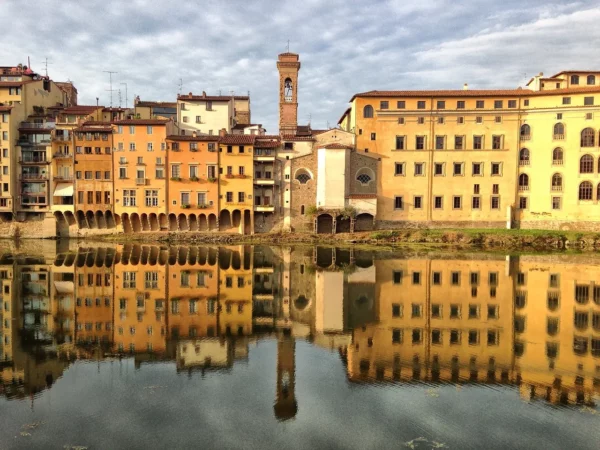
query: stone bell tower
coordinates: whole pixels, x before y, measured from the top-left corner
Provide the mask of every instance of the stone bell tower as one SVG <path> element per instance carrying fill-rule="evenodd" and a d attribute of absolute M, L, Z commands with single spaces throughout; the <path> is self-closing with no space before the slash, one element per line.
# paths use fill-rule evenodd
<path fill-rule="evenodd" d="M 298 79 L 298 74 L 301 65 L 297 54 L 287 52 L 278 55 L 277 67 L 279 72 L 279 129 L 280 135 L 295 135 L 298 123 L 297 115 L 298 101 L 297 97 Z"/>
<path fill-rule="evenodd" d="M 287 332 L 283 332 L 279 337 L 277 345 L 277 385 L 276 400 L 274 406 L 274 412 L 277 419 L 283 421 L 290 419 L 296 416 L 298 409 L 295 394 L 295 339 Z"/>

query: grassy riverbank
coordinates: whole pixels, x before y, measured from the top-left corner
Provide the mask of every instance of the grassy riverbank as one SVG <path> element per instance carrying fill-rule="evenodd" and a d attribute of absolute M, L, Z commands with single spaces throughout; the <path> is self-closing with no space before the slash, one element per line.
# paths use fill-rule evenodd
<path fill-rule="evenodd" d="M 544 250 L 573 249 L 592 251 L 600 248 L 600 233 L 589 232 L 527 230 L 486 229 L 407 229 L 403 230 L 384 230 L 378 231 L 334 234 L 274 233 L 257 234 L 249 236 L 223 233 L 202 233 L 188 232 L 124 234 L 91 237 L 90 240 L 115 242 L 178 243 L 245 244 L 275 244 L 279 245 L 299 244 L 348 245 L 399 246 L 410 244 L 425 244 L 466 248 L 501 249 L 519 250 L 528 249 L 540 251 Z"/>

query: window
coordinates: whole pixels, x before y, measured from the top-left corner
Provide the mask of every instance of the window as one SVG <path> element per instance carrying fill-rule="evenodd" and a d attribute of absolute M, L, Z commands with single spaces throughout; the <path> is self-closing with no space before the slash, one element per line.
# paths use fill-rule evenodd
<path fill-rule="evenodd" d="M 529 180 L 529 175 L 527 174 L 523 173 L 519 175 L 519 182 L 518 186 L 520 191 L 524 191 L 529 190 L 529 185 L 530 187 Z"/>
<path fill-rule="evenodd" d="M 411 317 L 414 318 L 420 318 L 422 315 L 422 305 L 413 303 L 411 306 Z"/>
<path fill-rule="evenodd" d="M 580 174 L 589 174 L 593 173 L 594 163 L 594 158 L 590 155 L 585 155 L 580 158 L 580 171 L 579 169 Z"/>
<path fill-rule="evenodd" d="M 371 133 L 370 138 L 372 140 L 376 140 L 376 133 L 372 132 L 374 133 Z"/>
<path fill-rule="evenodd" d="M 400 163 L 396 162 L 395 165 L 395 176 L 404 176 L 405 174 L 405 163 Z"/>
<path fill-rule="evenodd" d="M 394 284 L 401 284 L 402 282 L 403 272 L 401 271 L 393 271 L 392 275 L 393 283 Z"/>
<path fill-rule="evenodd" d="M 158 206 L 158 190 L 146 190 L 145 193 L 145 206 L 149 207 L 153 207 Z"/>
<path fill-rule="evenodd" d="M 401 150 L 405 149 L 405 136 L 396 136 L 396 142 L 395 149 L 397 150 Z"/>
<path fill-rule="evenodd" d="M 476 103 L 476 108 L 479 109 L 483 109 L 484 107 L 484 101 L 482 100 L 477 100 Z"/>
<path fill-rule="evenodd" d="M 414 209 L 421 209 L 422 207 L 422 196 L 415 196 L 413 200 L 414 200 L 413 203 Z"/>
<path fill-rule="evenodd" d="M 528 149 L 524 148 L 520 150 L 519 155 L 519 165 L 523 166 L 525 165 L 529 165 L 530 163 L 530 153 Z"/>
<path fill-rule="evenodd" d="M 491 175 L 494 176 L 501 176 L 502 174 L 502 163 L 496 162 L 492 162 L 491 165 Z"/>
<path fill-rule="evenodd" d="M 463 150 L 464 142 L 464 137 L 462 136 L 455 136 L 454 141 L 454 148 L 457 150 Z"/>
<path fill-rule="evenodd" d="M 457 109 L 465 109 L 465 101 L 457 101 Z"/>
<path fill-rule="evenodd" d="M 555 210 L 560 210 L 561 208 L 561 197 L 552 197 L 552 209 Z"/>
<path fill-rule="evenodd" d="M 414 166 L 414 175 L 417 176 L 423 176 L 425 171 L 424 172 L 424 167 L 425 163 L 415 163 Z"/>
<path fill-rule="evenodd" d="M 519 209 L 523 210 L 527 209 L 528 202 L 528 198 L 526 197 L 519 197 Z"/>
<path fill-rule="evenodd" d="M 419 150 L 425 149 L 425 136 L 416 136 L 416 142 L 415 147 L 418 151 Z"/>
<path fill-rule="evenodd" d="M 110 178 L 111 172 L 109 171 L 104 171 L 104 179 L 106 180 L 110 180 Z"/>
<path fill-rule="evenodd" d="M 497 150 L 502 149 L 503 143 L 503 136 L 499 135 L 496 135 L 492 136 L 492 149 Z"/>
<path fill-rule="evenodd" d="M 479 318 L 479 306 L 474 304 L 469 304 L 468 313 L 468 318 L 471 319 L 475 319 Z"/>
<path fill-rule="evenodd" d="M 398 124 L 403 125 L 405 124 L 405 118 L 403 117 L 399 117 L 398 120 Z"/>
<path fill-rule="evenodd" d="M 460 196 L 454 196 L 453 199 L 453 209 L 461 209 L 462 207 L 462 197 Z"/>
<path fill-rule="evenodd" d="M 494 120 L 496 124 L 497 123 L 502 123 L 502 116 L 495 116 Z"/>
<path fill-rule="evenodd" d="M 593 188 L 592 183 L 588 181 L 583 181 L 579 186 L 579 194 L 578 199 L 581 200 L 592 200 L 593 198 Z"/>
<path fill-rule="evenodd" d="M 389 109 L 389 102 L 387 101 L 380 101 L 380 109 Z"/>
<path fill-rule="evenodd" d="M 397 109 L 405 109 L 406 105 L 405 107 L 405 101 L 397 101 Z"/>
<path fill-rule="evenodd" d="M 206 193 L 197 193 L 198 206 L 208 205 L 207 204 L 206 197 Z"/>
<path fill-rule="evenodd" d="M 500 208 L 500 197 L 498 196 L 492 196 L 491 199 L 491 209 L 495 210 L 499 210 Z"/>
<path fill-rule="evenodd" d="M 296 172 L 296 180 L 301 184 L 306 184 L 311 178 L 310 174 L 305 170 L 301 169 Z"/>
<path fill-rule="evenodd" d="M 473 136 L 473 149 L 482 149 L 483 147 L 483 136 Z"/>
<path fill-rule="evenodd" d="M 562 175 L 557 173 L 552 176 L 552 182 L 551 180 L 552 186 L 552 191 L 562 191 L 563 186 L 562 179 Z"/>
<path fill-rule="evenodd" d="M 226 192 L 226 202 L 231 203 L 233 202 L 233 192 Z"/>
<path fill-rule="evenodd" d="M 413 272 L 412 277 L 412 283 L 413 285 L 417 285 L 421 284 L 421 273 L 419 272 Z"/>
<path fill-rule="evenodd" d="M 479 163 L 473 163 L 472 166 L 472 175 L 475 176 L 482 176 L 483 174 L 483 163 L 477 162 Z"/>
<path fill-rule="evenodd" d="M 443 163 L 434 163 L 434 175 L 437 176 L 444 176 L 444 172 L 445 164 Z"/>
<path fill-rule="evenodd" d="M 477 210 L 481 209 L 481 201 L 480 197 L 476 196 L 472 197 L 472 209 Z"/>
<path fill-rule="evenodd" d="M 417 104 L 417 109 L 425 109 L 426 107 L 426 102 L 424 101 L 418 101 Z"/>
<path fill-rule="evenodd" d="M 456 176 L 460 176 L 464 175 L 463 171 L 464 163 L 455 163 L 457 162 L 453 163 L 453 175 Z"/>
<path fill-rule="evenodd" d="M 571 75 L 570 82 L 574 85 L 578 85 L 579 83 L 579 76 L 577 75 Z"/>
<path fill-rule="evenodd" d="M 516 108 L 517 106 L 517 101 L 515 100 L 509 100 L 508 103 L 508 108 Z"/>
<path fill-rule="evenodd" d="M 442 276 L 441 272 L 433 272 L 432 275 L 432 284 L 435 285 L 441 285 L 442 281 Z"/>
<path fill-rule="evenodd" d="M 124 191 L 123 189 L 123 206 L 125 207 L 129 206 L 130 207 L 135 207 L 136 205 L 136 189 L 130 190 L 125 189 Z"/>
<path fill-rule="evenodd" d="M 584 105 L 589 106 L 595 105 L 594 104 L 594 97 L 584 97 Z"/>
<path fill-rule="evenodd" d="M 434 209 L 442 209 L 443 207 L 443 196 L 435 196 L 434 199 Z"/>
<path fill-rule="evenodd" d="M 497 109 L 502 109 L 503 107 L 503 101 L 501 100 L 495 100 L 494 103 L 494 108 Z"/>
<path fill-rule="evenodd" d="M 595 145 L 595 131 L 591 128 L 585 128 L 581 133 L 581 137 L 580 146 L 583 147 L 594 147 Z"/>
<path fill-rule="evenodd" d="M 480 193 L 480 185 L 478 184 L 474 184 L 474 189 L 473 193 L 477 195 Z"/>
<path fill-rule="evenodd" d="M 373 107 L 370 105 L 366 105 L 363 109 L 363 118 L 373 118 Z"/>
<path fill-rule="evenodd" d="M 402 315 L 402 310 L 401 305 L 396 303 L 397 304 L 392 304 L 392 317 L 401 317 Z"/>
<path fill-rule="evenodd" d="M 190 165 L 189 168 L 189 177 L 192 178 L 197 178 L 198 176 L 198 166 L 194 165 Z"/>
<path fill-rule="evenodd" d="M 91 171 L 85 171 L 84 175 L 86 180 L 91 180 L 93 177 L 93 172 Z"/>
<path fill-rule="evenodd" d="M 440 101 L 442 100 L 438 101 L 437 102 L 437 109 L 445 109 L 445 101 Z"/>
<path fill-rule="evenodd" d="M 481 116 L 476 116 L 476 123 L 478 124 L 482 124 L 483 122 L 483 117 Z"/>
<path fill-rule="evenodd" d="M 595 83 L 596 79 L 594 75 L 588 75 L 587 78 L 587 84 L 590 85 L 595 85 Z"/>
<path fill-rule="evenodd" d="M 460 116 L 458 117 L 457 118 L 457 123 L 460 124 L 464 124 L 464 117 Z"/>
<path fill-rule="evenodd" d="M 394 209 L 401 210 L 403 209 L 403 197 L 401 196 L 396 196 L 394 199 Z"/>
<path fill-rule="evenodd" d="M 238 192 L 238 203 L 244 203 L 245 201 L 245 193 L 243 192 Z"/>
<path fill-rule="evenodd" d="M 174 165 L 171 165 L 171 178 L 180 178 L 181 174 L 180 165 L 176 164 L 172 164 Z"/>
<path fill-rule="evenodd" d="M 552 160 L 553 158 L 553 165 L 563 165 L 563 152 L 562 148 L 555 148 L 553 151 Z"/>
<path fill-rule="evenodd" d="M 392 332 L 392 342 L 393 344 L 397 344 L 402 343 L 403 338 L 401 329 L 393 329 Z"/>
<path fill-rule="evenodd" d="M 129 150 L 131 151 L 135 151 L 136 149 L 136 143 L 134 142 L 130 142 L 129 146 Z"/>
<path fill-rule="evenodd" d="M 527 124 L 523 124 L 520 129 L 520 139 L 523 140 L 529 140 L 531 136 L 531 127 Z"/>
<path fill-rule="evenodd" d="M 436 136 L 435 141 L 435 143 L 436 149 L 440 150 L 445 148 L 445 136 Z"/>

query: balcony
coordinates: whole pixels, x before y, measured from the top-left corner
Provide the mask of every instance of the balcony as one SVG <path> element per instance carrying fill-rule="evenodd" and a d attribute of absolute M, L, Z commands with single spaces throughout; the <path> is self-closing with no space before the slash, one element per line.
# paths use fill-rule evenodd
<path fill-rule="evenodd" d="M 518 188 L 518 189 L 520 192 L 529 191 L 529 186 L 527 185 L 520 185 Z"/>
<path fill-rule="evenodd" d="M 530 160 L 526 159 L 528 160 L 520 160 L 519 163 L 520 166 L 529 166 L 530 164 Z"/>
<path fill-rule="evenodd" d="M 147 180 L 149 179 L 143 178 L 137 178 L 135 179 L 136 185 L 145 186 L 147 184 Z"/>
<path fill-rule="evenodd" d="M 19 175 L 19 178 L 23 180 L 42 181 L 48 180 L 48 174 L 30 173 L 23 173 Z"/>
<path fill-rule="evenodd" d="M 34 141 L 24 138 L 20 138 L 16 140 L 16 145 L 19 146 L 44 146 L 44 147 L 52 143 L 50 139 L 42 139 L 38 141 Z"/>
<path fill-rule="evenodd" d="M 254 179 L 254 184 L 261 185 L 273 185 L 275 184 L 275 180 L 273 178 L 269 177 L 262 177 L 256 176 Z M 255 174 L 258 175 L 260 174 Z"/>
<path fill-rule="evenodd" d="M 53 176 L 53 178 L 55 181 L 66 182 L 72 182 L 73 180 L 73 176 L 72 174 L 66 175 L 61 174 L 57 174 Z"/>
<path fill-rule="evenodd" d="M 553 137 L 554 140 L 564 140 L 565 137 L 564 134 L 554 134 Z"/>
<path fill-rule="evenodd" d="M 22 165 L 35 164 L 48 164 L 51 162 L 44 156 L 34 156 L 32 157 L 19 157 L 19 163 L 24 164 Z"/>
<path fill-rule="evenodd" d="M 254 207 L 254 211 L 257 212 L 274 212 L 275 208 L 273 205 L 255 205 Z"/>
<path fill-rule="evenodd" d="M 265 154 L 257 155 L 255 153 L 254 158 L 254 160 L 257 162 L 274 162 L 275 160 L 275 155 L 263 155 Z"/>
<path fill-rule="evenodd" d="M 40 123 L 25 121 L 24 121 L 20 123 L 19 129 L 24 129 L 29 130 L 36 129 L 49 130 L 54 129 L 56 125 L 55 122 L 46 122 Z"/>
<path fill-rule="evenodd" d="M 531 135 L 527 134 L 524 134 L 520 135 L 520 140 L 523 141 L 527 141 L 531 139 Z"/>
<path fill-rule="evenodd" d="M 54 153 L 53 156 L 54 159 L 71 159 L 73 158 L 73 154 L 67 153 L 63 153 L 57 152 L 59 153 Z"/>

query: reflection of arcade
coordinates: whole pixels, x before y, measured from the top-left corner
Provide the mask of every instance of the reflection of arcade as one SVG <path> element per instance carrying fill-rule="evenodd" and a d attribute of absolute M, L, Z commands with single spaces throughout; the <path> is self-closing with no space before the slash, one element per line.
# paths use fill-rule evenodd
<path fill-rule="evenodd" d="M 295 339 L 304 339 L 327 350 L 339 351 L 351 382 L 432 382 L 517 384 L 525 399 L 542 398 L 554 403 L 592 403 L 600 382 L 595 374 L 600 354 L 600 288 L 595 287 L 598 270 L 594 259 L 581 266 L 580 259 L 521 256 L 517 258 L 480 257 L 476 259 L 392 259 L 393 255 L 334 248 L 206 247 L 165 247 L 128 244 L 101 248 L 79 248 L 74 252 L 45 251 L 46 256 L 19 256 L 7 254 L 0 257 L 1 389 L 7 398 L 17 398 L 36 393 L 53 384 L 74 359 L 133 356 L 137 368 L 154 362 L 175 361 L 176 371 L 225 371 L 248 358 L 250 343 L 268 337 L 277 337 L 277 378 L 275 414 L 281 421 L 295 416 L 298 407 L 295 395 Z"/>

